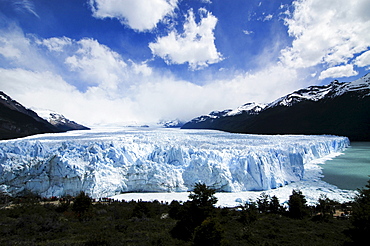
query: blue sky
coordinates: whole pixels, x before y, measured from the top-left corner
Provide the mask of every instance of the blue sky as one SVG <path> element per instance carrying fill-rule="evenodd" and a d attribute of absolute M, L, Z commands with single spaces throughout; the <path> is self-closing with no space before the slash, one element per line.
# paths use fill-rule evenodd
<path fill-rule="evenodd" d="M 177 118 L 187 120 L 210 111 L 234 108 L 248 102 L 270 102 L 294 90 L 311 85 L 326 84 L 335 79 L 342 81 L 351 81 L 365 75 L 370 67 L 370 13 L 370 2 L 366 0 L 347 1 L 341 0 L 284 0 L 280 1 L 246 0 L 25 0 L 0 0 L 0 89 L 26 106 L 55 110 L 74 120 L 88 125 L 152 122 Z"/>

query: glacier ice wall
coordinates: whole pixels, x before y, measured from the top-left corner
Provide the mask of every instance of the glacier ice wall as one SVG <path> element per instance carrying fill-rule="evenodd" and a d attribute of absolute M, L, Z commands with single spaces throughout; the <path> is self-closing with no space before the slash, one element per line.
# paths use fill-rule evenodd
<path fill-rule="evenodd" d="M 148 129 L 134 129 L 114 130 L 79 131 L 64 133 L 38 135 L 21 139 L 0 141 L 0 188 L 12 194 L 30 191 L 46 197 L 54 196 L 75 195 L 83 190 L 93 197 L 104 197 L 123 192 L 163 192 L 191 190 L 194 184 L 200 181 L 220 191 L 235 192 L 253 190 L 267 190 L 283 186 L 289 183 L 301 180 L 304 176 L 305 164 L 311 161 L 344 150 L 349 144 L 347 137 L 327 136 L 277 135 L 273 136 L 236 134 L 208 130 Z"/>

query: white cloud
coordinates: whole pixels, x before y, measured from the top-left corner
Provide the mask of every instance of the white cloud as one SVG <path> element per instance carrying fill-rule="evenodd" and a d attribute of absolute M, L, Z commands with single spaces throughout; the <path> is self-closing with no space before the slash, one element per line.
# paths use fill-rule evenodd
<path fill-rule="evenodd" d="M 370 66 L 370 51 L 366 51 L 355 59 L 355 65 L 359 66 L 360 67 L 365 67 Z"/>
<path fill-rule="evenodd" d="M 13 4 L 16 10 L 20 12 L 28 12 L 30 13 L 38 18 L 40 18 L 38 14 L 36 13 L 34 4 L 33 3 L 31 0 L 16 0 L 18 1 L 14 1 Z"/>
<path fill-rule="evenodd" d="M 253 31 L 243 30 L 243 33 L 247 35 L 250 35 L 254 33 Z"/>
<path fill-rule="evenodd" d="M 266 16 L 265 17 L 263 20 L 264 21 L 268 21 L 272 19 L 273 17 L 274 16 L 270 14 Z"/>
<path fill-rule="evenodd" d="M 42 68 L 46 70 L 52 70 L 53 68 L 52 64 L 44 59 L 43 55 L 33 46 L 33 38 L 30 34 L 26 36 L 23 32 L 17 25 L 11 24 L 6 28 L 0 29 L 0 56 L 3 56 L 7 61 L 5 67 L 22 67 L 28 69 L 37 69 Z"/>
<path fill-rule="evenodd" d="M 50 51 L 62 52 L 63 51 L 65 46 L 70 45 L 72 45 L 72 41 L 70 38 L 64 37 L 59 38 L 53 37 L 48 39 L 38 40 L 35 42 L 39 44 L 39 45 L 43 45 L 47 47 L 49 50 Z"/>
<path fill-rule="evenodd" d="M 162 58 L 169 64 L 181 64 L 188 63 L 191 69 L 200 69 L 214 63 L 220 62 L 222 59 L 222 55 L 217 50 L 215 44 L 214 29 L 217 23 L 217 18 L 205 9 L 200 9 L 199 12 L 201 16 L 201 21 L 197 24 L 194 15 L 193 10 L 189 10 L 188 14 L 186 17 L 186 21 L 183 26 L 184 32 L 180 34 L 175 30 L 171 31 L 167 36 L 159 37 L 154 43 L 150 43 L 149 46 L 153 54 Z"/>
<path fill-rule="evenodd" d="M 299 75 L 295 69 L 284 67 L 280 64 L 265 63 L 265 66 L 258 71 L 252 72 L 244 72 L 238 73 L 229 79 L 225 80 L 220 80 L 206 86 L 206 87 L 216 100 L 226 102 L 230 105 L 236 107 L 248 102 L 268 103 L 295 90 L 306 86 L 304 80 L 300 79 Z M 226 109 L 219 106 L 218 109 Z M 215 102 L 216 105 L 220 103 Z"/>
<path fill-rule="evenodd" d="M 74 54 L 66 58 L 65 63 L 69 66 L 72 71 L 78 72 L 83 79 L 88 83 L 100 85 L 112 89 L 116 89 L 120 81 L 125 78 L 126 67 L 127 65 L 122 59 L 119 54 L 109 49 L 108 47 L 101 44 L 96 40 L 85 38 L 75 43 L 79 49 Z"/>
<path fill-rule="evenodd" d="M 117 122 L 132 120 L 138 120 L 133 112 L 130 108 L 132 103 L 126 98 L 118 98 L 114 99 L 110 98 L 106 95 L 105 91 L 97 87 L 91 87 L 88 91 L 84 92 L 79 91 L 68 83 L 59 75 L 49 72 L 38 72 L 21 69 L 4 69 L 0 68 L 0 79 L 2 82 L 2 90 L 11 97 L 18 101 L 26 107 L 50 109 L 63 114 L 68 118 L 87 125 L 102 123 Z"/>
<path fill-rule="evenodd" d="M 358 72 L 355 71 L 353 65 L 349 64 L 345 65 L 339 66 L 329 68 L 321 72 L 319 78 L 321 80 L 328 78 L 333 78 L 348 77 L 358 75 Z"/>
<path fill-rule="evenodd" d="M 15 44 L 14 46 L 14 42 L 9 42 L 9 40 L 8 39 L 4 37 L 0 37 L 0 54 L 6 58 L 14 58 L 19 59 L 21 56 L 21 52 Z"/>
<path fill-rule="evenodd" d="M 167 16 L 173 14 L 174 9 L 177 7 L 178 0 L 90 0 L 90 6 L 93 12 L 93 16 L 97 18 L 117 18 L 121 23 L 129 26 L 129 27 L 138 31 L 149 31 L 156 27 L 156 25 L 160 22 Z"/>
<path fill-rule="evenodd" d="M 213 111 L 239 106 L 244 103 L 252 101 L 263 102 L 268 102 L 302 86 L 295 70 L 266 62 L 264 68 L 257 72 L 229 74 L 228 79 L 222 80 L 211 80 L 203 85 L 197 85 L 187 81 L 177 79 L 169 72 L 163 73 L 150 67 L 150 63 L 126 60 L 119 54 L 96 40 L 87 38 L 79 40 L 74 40 L 67 37 L 56 37 L 48 39 L 38 39 L 34 37 L 26 37 L 18 28 L 1 35 L 3 42 L 0 47 L 13 47 L 20 51 L 15 55 L 3 57 L 0 72 L 1 90 L 27 107 L 44 108 L 56 111 L 77 122 L 90 126 L 95 124 L 131 122 L 155 122 L 161 119 L 169 119 L 178 118 L 185 120 Z M 193 29 L 202 34 L 198 29 L 206 28 L 200 24 L 193 24 Z M 4 68 L 4 64 L 14 64 L 9 68 Z M 84 89 L 80 88 L 83 83 Z"/>
<path fill-rule="evenodd" d="M 297 0 L 293 2 L 294 10 L 292 14 L 285 19 L 289 35 L 294 38 L 292 45 L 283 50 L 281 54 L 281 61 L 288 66 L 298 68 L 306 68 L 322 64 L 330 66 L 334 66 L 347 63 L 357 54 L 366 50 L 370 44 L 370 16 L 366 10 L 370 8 L 370 2 L 366 0 L 349 1 L 345 0 L 328 0 L 324 1 L 318 0 Z"/>

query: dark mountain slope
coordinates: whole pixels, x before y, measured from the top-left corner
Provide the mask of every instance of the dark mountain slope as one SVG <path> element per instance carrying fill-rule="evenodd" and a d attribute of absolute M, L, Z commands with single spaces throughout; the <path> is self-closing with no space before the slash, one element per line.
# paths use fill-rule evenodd
<path fill-rule="evenodd" d="M 39 117 L 34 111 L 27 109 L 4 93 L 0 91 L 0 139 L 9 139 L 27 136 L 35 134 L 44 133 L 61 132 L 58 128 L 52 125 L 45 120 Z"/>
<path fill-rule="evenodd" d="M 230 116 L 225 115 L 201 121 L 199 117 L 185 124 L 182 128 L 191 128 L 214 129 L 232 132 L 258 134 L 329 134 L 346 136 L 355 141 L 370 141 L 370 76 L 369 74 L 358 80 L 350 83 L 340 83 L 335 81 L 328 85 L 322 86 L 314 86 L 299 90 L 277 100 L 269 105 L 257 114 L 252 114 L 245 112 L 238 115 Z"/>
<path fill-rule="evenodd" d="M 90 129 L 80 125 L 72 121 L 70 121 L 64 118 L 58 121 L 55 119 L 52 124 L 46 120 L 38 116 L 38 114 L 31 110 L 26 108 L 17 102 L 1 91 L 0 92 L 0 140 L 18 138 L 36 134 L 45 133 L 51 133 L 62 132 L 70 130 L 85 129 Z"/>

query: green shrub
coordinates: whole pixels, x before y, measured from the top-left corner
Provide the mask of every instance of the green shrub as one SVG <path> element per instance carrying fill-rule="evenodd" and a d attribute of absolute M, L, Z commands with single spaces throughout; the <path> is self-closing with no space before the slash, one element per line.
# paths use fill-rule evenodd
<path fill-rule="evenodd" d="M 204 220 L 201 225 L 195 228 L 194 234 L 194 238 L 193 242 L 195 246 L 202 246 L 206 245 L 213 246 L 217 246 L 221 245 L 221 241 L 223 237 L 223 229 L 221 225 L 216 219 L 212 218 L 207 218 L 209 219 Z"/>

